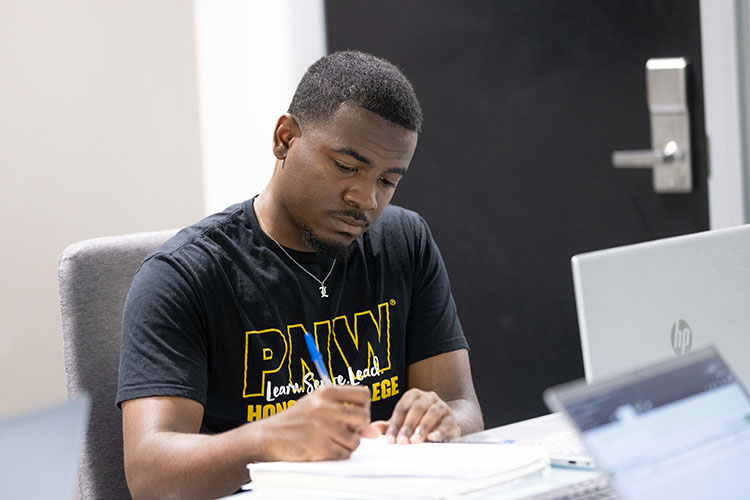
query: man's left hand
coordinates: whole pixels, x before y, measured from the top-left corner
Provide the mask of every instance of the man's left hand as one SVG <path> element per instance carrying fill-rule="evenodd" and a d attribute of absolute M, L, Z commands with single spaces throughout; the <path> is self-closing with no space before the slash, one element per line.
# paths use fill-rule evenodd
<path fill-rule="evenodd" d="M 432 391 L 427 392 L 416 388 L 412 388 L 404 394 L 396 406 L 389 421 L 375 421 L 370 425 L 385 435 L 388 443 L 411 444 L 431 441 L 435 442 L 460 436 L 460 429 L 456 418 L 448 404 Z"/>

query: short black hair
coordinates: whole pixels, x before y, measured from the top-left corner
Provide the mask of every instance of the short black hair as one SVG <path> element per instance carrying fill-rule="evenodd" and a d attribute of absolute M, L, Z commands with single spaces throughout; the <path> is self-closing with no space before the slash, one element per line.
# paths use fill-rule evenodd
<path fill-rule="evenodd" d="M 357 51 L 339 51 L 321 58 L 311 65 L 302 78 L 296 90 L 288 111 L 302 122 L 313 122 L 328 119 L 344 102 L 351 102 L 409 130 L 420 133 L 422 121 L 422 110 L 412 85 L 399 68 L 387 61 L 369 54 Z"/>

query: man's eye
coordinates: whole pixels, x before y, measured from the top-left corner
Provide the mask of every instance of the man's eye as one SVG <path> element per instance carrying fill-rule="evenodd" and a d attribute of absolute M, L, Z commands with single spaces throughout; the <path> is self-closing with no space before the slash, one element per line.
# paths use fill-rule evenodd
<path fill-rule="evenodd" d="M 335 163 L 339 169 L 345 172 L 352 172 L 356 171 L 356 168 L 347 166 L 342 164 L 337 161 L 334 160 Z"/>
<path fill-rule="evenodd" d="M 391 181 L 386 178 L 382 177 L 381 176 L 380 182 L 387 187 L 396 187 L 397 183 Z"/>

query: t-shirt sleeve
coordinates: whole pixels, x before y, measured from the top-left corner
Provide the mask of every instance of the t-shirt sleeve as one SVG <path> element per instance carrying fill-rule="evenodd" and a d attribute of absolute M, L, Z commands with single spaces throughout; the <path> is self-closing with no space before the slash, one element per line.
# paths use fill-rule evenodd
<path fill-rule="evenodd" d="M 201 318 L 201 300 L 193 277 L 181 266 L 179 261 L 165 254 L 156 254 L 145 261 L 135 275 L 124 306 L 118 389 L 116 400 L 118 406 L 124 401 L 137 398 L 156 396 L 178 396 L 193 399 L 206 406 L 207 396 L 207 355 L 205 331 Z"/>
<path fill-rule="evenodd" d="M 417 216 L 414 221 L 414 276 L 411 307 L 407 325 L 407 365 L 436 355 L 468 347 L 458 316 L 456 307 L 451 291 L 448 275 L 444 262 L 427 224 L 422 218 Z"/>

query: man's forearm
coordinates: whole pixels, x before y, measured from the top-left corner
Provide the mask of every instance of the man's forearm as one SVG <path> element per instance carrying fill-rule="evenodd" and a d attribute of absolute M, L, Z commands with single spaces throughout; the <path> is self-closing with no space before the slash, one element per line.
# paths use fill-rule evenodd
<path fill-rule="evenodd" d="M 245 465 L 252 462 L 282 460 L 303 461 L 347 458 L 359 444 L 359 431 L 367 426 L 370 420 L 370 393 L 366 387 L 347 385 L 323 387 L 302 397 L 291 407 L 277 414 L 253 423 L 246 423 L 224 433 L 213 435 L 198 434 L 203 414 L 202 406 L 195 401 L 178 397 L 146 398 L 127 401 L 123 405 L 123 428 L 126 476 L 132 496 L 137 499 L 164 498 L 194 499 L 215 498 L 232 494 L 250 479 Z"/>
<path fill-rule="evenodd" d="M 126 468 L 129 487 L 135 500 L 155 498 L 198 499 L 215 498 L 232 494 L 250 479 L 245 465 L 255 459 L 247 450 L 258 449 L 251 444 L 255 438 L 248 425 L 217 435 L 209 435 L 169 432 L 156 432 L 145 438 L 133 452 L 134 457 L 126 457 Z"/>
<path fill-rule="evenodd" d="M 458 423 L 460 430 L 461 436 L 481 431 L 485 428 L 484 427 L 483 419 L 480 407 L 476 400 L 464 399 L 457 399 L 446 402 L 451 409 Z"/>

